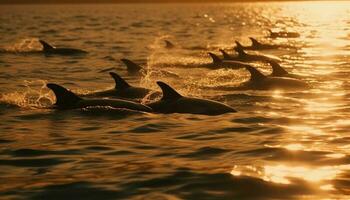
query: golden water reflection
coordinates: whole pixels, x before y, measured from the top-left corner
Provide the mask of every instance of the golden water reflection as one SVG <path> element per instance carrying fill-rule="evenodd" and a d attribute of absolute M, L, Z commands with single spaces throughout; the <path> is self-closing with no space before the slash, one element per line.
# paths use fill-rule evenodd
<path fill-rule="evenodd" d="M 230 173 L 234 176 L 248 176 L 258 178 L 268 182 L 283 184 L 291 184 L 295 183 L 299 179 L 307 182 L 322 190 L 333 190 L 334 187 L 331 181 L 335 179 L 338 175 L 346 170 L 350 170 L 350 165 L 326 166 L 299 166 L 284 164 L 268 164 L 261 167 L 250 166 L 252 165 L 244 166 L 234 166 Z"/>

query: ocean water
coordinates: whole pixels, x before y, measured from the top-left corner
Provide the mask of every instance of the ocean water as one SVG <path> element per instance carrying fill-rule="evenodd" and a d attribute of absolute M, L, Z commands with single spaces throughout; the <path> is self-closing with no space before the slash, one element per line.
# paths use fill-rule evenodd
<path fill-rule="evenodd" d="M 0 199 L 239 199 L 348 199 L 350 192 L 350 139 L 349 135 L 350 61 L 350 2 L 290 2 L 282 3 L 190 4 L 41 5 L 0 5 Z M 61 84 L 78 93 L 87 93 L 114 87 L 108 71 L 116 71 L 131 84 L 159 90 L 155 82 L 161 80 L 168 83 L 184 95 L 215 100 L 226 103 L 239 111 L 235 113 L 213 116 L 182 114 L 155 114 L 103 109 L 57 111 L 48 108 L 55 101 L 54 96 L 44 85 L 49 82 Z M 210 62 L 207 51 L 218 53 L 219 48 L 232 50 L 235 39 L 249 45 L 248 37 L 255 37 L 266 43 L 291 45 L 293 48 L 264 51 L 260 53 L 278 56 L 287 71 L 300 75 L 313 88 L 302 91 L 236 91 L 229 89 L 248 79 L 250 75 L 244 70 L 219 69 L 215 70 L 195 68 L 201 64 Z M 37 39 L 42 39 L 59 47 L 72 47 L 90 51 L 87 56 L 47 56 L 35 52 L 41 49 Z M 121 62 L 120 58 L 128 58 L 144 65 L 146 73 L 141 77 L 129 75 Z M 285 29 L 300 33 L 300 38 L 268 38 L 268 29 L 279 30 Z M 270 66 L 262 63 L 253 64 L 266 74 L 271 72 Z M 165 49 L 164 40 L 172 41 L 176 46 L 171 49 Z M 169 77 L 160 70 L 176 73 L 180 78 Z"/>

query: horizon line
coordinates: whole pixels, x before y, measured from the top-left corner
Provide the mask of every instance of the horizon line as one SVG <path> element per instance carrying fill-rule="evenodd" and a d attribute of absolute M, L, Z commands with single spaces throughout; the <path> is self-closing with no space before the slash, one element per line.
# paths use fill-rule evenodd
<path fill-rule="evenodd" d="M 235 3 L 256 2 L 264 3 L 269 2 L 300 2 L 304 1 L 306 2 L 313 1 L 317 2 L 326 1 L 330 1 L 328 0 L 207 0 L 203 2 L 203 0 L 82 0 L 78 2 L 76 0 L 75 2 L 71 0 L 59 0 L 61 2 L 56 2 L 57 0 L 36 0 L 29 2 L 27 1 L 29 0 L 2 0 L 1 2 L 0 0 L 0 5 L 23 4 L 27 5 L 30 4 L 137 4 L 148 3 L 165 3 L 163 4 L 172 3 L 185 3 L 183 4 L 190 3 Z M 348 1 L 346 0 L 335 0 L 338 1 Z"/>

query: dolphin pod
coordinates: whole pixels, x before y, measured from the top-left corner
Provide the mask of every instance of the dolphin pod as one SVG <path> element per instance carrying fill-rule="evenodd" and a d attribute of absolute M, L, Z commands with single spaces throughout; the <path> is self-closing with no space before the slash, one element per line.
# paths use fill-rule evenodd
<path fill-rule="evenodd" d="M 228 105 L 212 100 L 197 98 L 183 96 L 166 83 L 159 81 L 156 82 L 162 92 L 154 91 L 147 88 L 133 86 L 116 73 L 110 71 L 110 75 L 114 80 L 115 84 L 114 88 L 82 95 L 77 95 L 69 90 L 59 85 L 52 83 L 46 85 L 53 91 L 56 97 L 55 109 L 70 109 L 105 106 L 146 112 L 161 113 L 167 114 L 172 113 L 181 113 L 211 115 L 217 115 L 238 112 Z M 311 87 L 305 82 L 300 80 L 300 76 L 290 73 L 279 64 L 280 58 L 258 54 L 250 54 L 244 51 L 245 49 L 254 50 L 275 49 L 281 47 L 278 45 L 264 44 L 255 39 L 250 36 L 251 46 L 244 46 L 236 40 L 236 45 L 235 49 L 237 56 L 232 56 L 222 49 L 219 49 L 223 56 L 223 60 L 210 51 L 208 54 L 211 58 L 213 62 L 200 64 L 194 68 L 198 68 L 219 69 L 223 68 L 234 69 L 246 69 L 250 74 L 249 80 L 232 89 L 233 90 L 269 90 L 274 89 L 293 90 L 307 89 Z M 88 53 L 82 50 L 70 48 L 57 48 L 50 45 L 44 41 L 40 40 L 45 54 L 50 54 L 71 55 Z M 120 60 L 127 66 L 128 75 L 141 75 L 148 70 L 128 59 L 124 58 Z M 269 63 L 272 69 L 272 73 L 266 76 L 247 62 L 261 61 Z M 162 96 L 161 99 L 147 104 L 138 103 L 146 97 L 158 97 Z M 178 75 L 165 71 L 163 75 L 170 77 L 180 78 Z M 172 42 L 165 40 L 167 47 L 172 48 Z M 161 72 L 164 70 L 157 70 Z"/>
<path fill-rule="evenodd" d="M 58 55 L 81 55 L 89 53 L 83 50 L 72 48 L 61 48 L 55 47 L 42 40 L 39 40 L 39 41 L 43 47 L 43 50 L 42 50 L 44 54 L 49 55 L 57 54 Z"/>
<path fill-rule="evenodd" d="M 125 109 L 147 112 L 163 113 L 167 114 L 172 113 L 186 113 L 191 114 L 214 115 L 218 115 L 226 113 L 238 112 L 230 106 L 215 101 L 203 99 L 186 97 L 182 96 L 169 86 L 162 82 L 156 82 L 162 90 L 163 96 L 161 100 L 145 105 L 140 103 L 119 99 L 104 99 L 100 98 L 92 99 L 85 99 L 76 95 L 72 92 L 61 86 L 56 84 L 50 83 L 47 84 L 47 87 L 51 89 L 54 93 L 56 97 L 56 103 L 54 104 L 54 108 L 62 110 L 69 109 L 85 108 L 102 106 L 106 106 L 114 108 Z"/>

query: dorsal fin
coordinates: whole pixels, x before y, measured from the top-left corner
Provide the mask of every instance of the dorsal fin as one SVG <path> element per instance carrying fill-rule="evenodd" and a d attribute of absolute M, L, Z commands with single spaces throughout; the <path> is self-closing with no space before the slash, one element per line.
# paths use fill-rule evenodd
<path fill-rule="evenodd" d="M 262 44 L 255 39 L 256 38 L 250 37 L 248 38 L 251 40 L 252 44 L 252 46 L 259 46 Z"/>
<path fill-rule="evenodd" d="M 249 66 L 246 66 L 246 69 L 250 72 L 251 76 L 250 80 L 253 81 L 259 81 L 267 77 L 255 68 L 251 66 L 247 65 Z"/>
<path fill-rule="evenodd" d="M 165 47 L 168 48 L 174 48 L 174 44 L 168 40 L 164 40 L 165 43 Z"/>
<path fill-rule="evenodd" d="M 269 63 L 270 64 L 272 68 L 272 72 L 271 75 L 274 76 L 282 76 L 287 74 L 289 73 L 276 62 L 277 61 L 270 60 Z"/>
<path fill-rule="evenodd" d="M 212 59 L 213 63 L 221 63 L 222 61 L 218 56 L 213 53 L 209 52 L 208 54 Z"/>
<path fill-rule="evenodd" d="M 226 59 L 226 60 L 231 58 L 231 56 L 225 51 L 223 49 L 219 49 L 219 50 L 222 54 L 224 59 Z"/>
<path fill-rule="evenodd" d="M 161 100 L 175 100 L 182 97 L 182 95 L 181 95 L 176 91 L 168 85 L 166 83 L 159 81 L 157 81 L 158 86 L 161 88 L 163 95 L 163 96 Z"/>
<path fill-rule="evenodd" d="M 240 55 L 237 56 L 243 56 L 247 54 L 245 52 L 243 46 L 240 42 L 236 41 L 235 40 L 236 45 L 235 49 L 234 47 L 235 51 Z"/>
<path fill-rule="evenodd" d="M 141 72 L 139 71 L 143 68 L 141 66 L 137 64 L 130 60 L 124 58 L 120 60 L 126 65 L 127 69 L 128 72 L 131 73 L 136 73 Z"/>
<path fill-rule="evenodd" d="M 42 40 L 39 40 L 39 41 L 43 47 L 43 51 L 49 51 L 54 49 L 56 48 L 52 46 L 46 42 Z"/>
<path fill-rule="evenodd" d="M 115 81 L 115 89 L 118 90 L 123 90 L 128 88 L 131 87 L 126 81 L 117 74 L 113 72 L 109 72 L 109 73 Z"/>
<path fill-rule="evenodd" d="M 83 99 L 77 96 L 77 95 L 63 87 L 59 85 L 51 83 L 48 83 L 47 86 L 49 88 L 53 91 L 56 97 L 56 101 L 55 105 L 59 106 L 57 107 L 65 108 L 74 107 L 74 105 L 79 101 Z"/>

